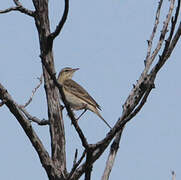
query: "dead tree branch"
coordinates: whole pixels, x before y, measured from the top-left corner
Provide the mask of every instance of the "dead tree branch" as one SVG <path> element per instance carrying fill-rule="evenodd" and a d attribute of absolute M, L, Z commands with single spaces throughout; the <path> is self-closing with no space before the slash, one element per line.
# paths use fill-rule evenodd
<path fill-rule="evenodd" d="M 38 124 L 39 125 L 43 125 L 41 126 L 46 125 L 50 125 L 50 124 L 49 120 L 41 119 L 43 120 L 41 120 L 34 116 L 31 116 L 26 110 L 26 109 L 20 106 L 19 107 L 20 109 L 25 115 L 28 119 L 29 120 L 34 122 Z"/>
<path fill-rule="evenodd" d="M 36 92 L 39 88 L 41 85 L 43 81 L 43 75 L 41 75 L 40 78 L 36 78 L 39 80 L 39 84 L 32 90 L 32 94 L 29 99 L 24 105 L 20 105 L 19 107 L 25 108 L 26 107 L 32 102 L 33 98 L 33 96 L 34 96 Z"/>
<path fill-rule="evenodd" d="M 146 62 L 145 71 L 144 69 L 143 74 L 147 74 L 152 64 L 161 48 L 165 38 L 165 36 L 168 30 L 168 25 L 170 21 L 174 7 L 175 0 L 171 0 L 170 3 L 169 11 L 166 17 L 166 19 L 163 24 L 163 28 L 162 28 L 159 40 L 156 47 L 151 56 L 150 58 L 149 56 L 147 60 L 146 58 Z"/>
<path fill-rule="evenodd" d="M 6 104 L 6 105 L 19 122 L 33 145 L 39 156 L 41 162 L 46 171 L 50 180 L 65 179 L 74 180 L 80 178 L 84 172 L 85 174 L 85 179 L 88 180 L 91 178 L 93 163 L 100 157 L 111 142 L 114 139 L 110 150 L 102 180 L 107 180 L 112 169 L 119 146 L 121 135 L 126 124 L 128 122 L 141 110 L 146 102 L 149 95 L 154 86 L 155 79 L 157 74 L 170 56 L 181 35 L 181 22 L 175 33 L 175 29 L 178 19 L 178 15 L 180 11 L 180 0 L 178 0 L 178 3 L 174 17 L 172 17 L 175 1 L 176 0 L 170 0 L 169 9 L 163 25 L 159 39 L 154 50 L 152 52 L 152 45 L 157 29 L 163 0 L 160 0 L 156 13 L 155 23 L 148 43 L 147 56 L 146 54 L 145 66 L 137 82 L 132 89 L 123 106 L 123 113 L 114 126 L 102 140 L 94 144 L 89 144 L 83 132 L 79 126 L 69 105 L 66 100 L 61 84 L 58 83 L 56 76 L 54 65 L 54 59 L 52 49 L 54 39 L 59 35 L 67 19 L 69 8 L 69 0 L 65 0 L 65 6 L 63 15 L 59 23 L 54 32 L 50 33 L 50 25 L 48 14 L 48 0 L 32 0 L 36 11 L 30 11 L 24 8 L 18 0 L 14 0 L 16 7 L 9 8 L 3 11 L 0 11 L 0 13 L 4 13 L 14 11 L 19 11 L 23 13 L 34 17 L 36 26 L 38 31 L 40 46 L 41 58 L 47 102 L 48 114 L 48 120 L 42 121 L 32 116 L 24 109 L 32 100 L 33 96 L 38 88 L 36 87 L 27 103 L 23 107 L 19 107 L 13 100 L 5 88 L 0 83 L 0 98 L 2 102 L 0 104 Z M 72 122 L 84 148 L 83 153 L 77 163 L 77 153 L 76 153 L 72 169 L 70 173 L 67 172 L 66 165 L 65 136 L 62 114 L 62 110 L 59 101 L 59 94 L 60 94 L 69 116 Z M 31 120 L 41 125 L 49 124 L 51 141 L 51 158 L 44 148 L 40 140 L 34 131 L 29 120 Z M 151 69 L 152 65 L 159 53 L 163 46 L 163 51 L 158 60 L 155 66 Z M 166 35 L 168 31 L 168 26 L 171 20 L 171 29 L 168 37 L 166 40 Z M 85 162 L 82 162 L 85 156 L 86 156 Z"/>
<path fill-rule="evenodd" d="M 54 83 L 51 79 L 46 69 L 42 63 L 42 67 L 44 79 L 44 85 L 47 102 L 48 116 L 48 120 L 50 121 L 49 132 L 50 130 L 51 148 L 51 155 L 54 166 L 55 166 L 56 174 L 57 175 L 52 178 L 54 180 L 59 177 L 63 177 L 64 178 L 64 180 L 67 175 L 66 158 L 65 134 L 64 123 L 62 115 L 62 110 L 59 99 L 59 95 L 56 87 Z M 40 52 L 42 61 L 44 61 L 47 65 L 52 73 L 53 74 L 55 74 L 54 59 L 53 52 L 48 47 L 47 42 L 47 38 L 50 33 L 50 26 L 49 17 L 48 10 L 49 12 L 48 5 L 48 0 L 32 0 L 34 6 L 36 11 L 35 22 L 36 27 L 38 32 L 40 47 Z"/>
<path fill-rule="evenodd" d="M 150 57 L 152 46 L 153 40 L 155 36 L 159 22 L 160 15 L 160 11 L 162 6 L 163 0 L 162 0 L 158 3 L 158 7 L 156 13 L 155 21 L 152 33 L 149 40 L 147 41 L 148 43 L 147 56 L 146 54 L 145 64 L 146 66 L 146 63 L 149 57 Z"/>
<path fill-rule="evenodd" d="M 87 152 L 86 156 L 85 169 L 85 180 L 91 180 L 92 169 L 93 167 L 93 163 L 91 163 L 92 157 L 92 150 L 89 149 Z"/>
<path fill-rule="evenodd" d="M 177 22 L 180 9 L 180 0 L 178 0 L 178 4 L 176 10 L 175 16 L 173 17 L 172 18 L 171 25 L 171 29 L 168 37 L 166 41 L 165 42 L 165 46 L 164 48 L 161 56 L 159 56 L 159 60 L 158 62 L 153 68 L 150 74 L 152 74 L 153 76 L 157 76 L 156 75 L 161 68 L 163 66 L 170 56 L 175 46 L 178 41 L 179 37 L 180 39 L 181 31 L 181 23 L 179 26 L 177 30 L 173 39 L 172 39 L 175 29 L 176 24 Z"/>
<path fill-rule="evenodd" d="M 15 7 L 11 7 L 4 10 L 0 10 L 0 14 L 7 13 L 13 11 L 18 11 L 25 14 L 30 16 L 33 17 L 35 16 L 35 12 L 27 9 L 23 7 L 21 3 L 19 1 L 15 0 L 14 1 L 14 2 L 16 6 Z"/>
<path fill-rule="evenodd" d="M 82 154 L 82 155 L 78 161 L 73 163 L 73 165 L 72 170 L 71 170 L 67 179 L 68 180 L 70 179 L 72 175 L 75 171 L 76 169 L 80 164 L 84 158 L 86 154 L 86 152 L 85 150 Z"/>
<path fill-rule="evenodd" d="M 161 32 L 160 38 L 158 43 L 155 49 L 149 58 L 147 59 L 145 68 L 136 84 L 131 91 L 124 105 L 123 106 L 123 111 L 122 115 L 117 122 L 113 128 L 107 135 L 104 139 L 100 141 L 95 144 L 92 144 L 90 148 L 94 149 L 93 155 L 91 161 L 92 159 L 92 163 L 95 162 L 104 151 L 107 147 L 116 134 L 117 133 L 118 133 L 120 129 L 124 127 L 126 123 L 132 119 L 142 108 L 146 101 L 151 91 L 154 87 L 154 83 L 156 76 L 156 74 L 166 61 L 171 54 L 172 51 L 169 51 L 169 47 L 164 53 L 162 53 L 163 57 L 158 59 L 159 60 L 155 67 L 152 68 L 149 74 L 147 74 L 150 69 L 152 62 L 155 60 L 156 56 L 161 48 L 165 39 L 166 32 L 168 31 L 168 25 L 171 19 L 175 1 L 171 0 L 169 10 Z M 80 177 L 80 174 L 84 173 L 86 168 L 86 164 L 84 163 L 73 173 L 72 177 L 76 178 Z M 174 44 L 175 45 L 180 37 L 181 32 L 180 31 L 180 25 L 174 37 L 174 42 L 172 41 L 169 42 L 169 45 Z M 172 22 L 170 34 L 170 37 L 172 33 L 173 35 L 172 31 L 174 31 L 174 24 L 175 22 L 176 25 L 177 19 L 177 12 L 174 16 L 174 23 Z M 176 11 L 179 11 L 180 4 L 178 0 L 178 5 Z M 167 39 L 164 50 L 168 45 L 168 39 Z M 157 69 L 158 71 L 154 70 Z"/>
<path fill-rule="evenodd" d="M 54 166 L 50 157 L 48 153 L 45 149 L 41 141 L 33 129 L 29 120 L 25 118 L 25 117 L 21 111 L 18 106 L 11 97 L 7 90 L 4 88 L 2 84 L 0 84 L 0 99 L 5 102 L 6 105 L 10 111 L 15 117 L 18 121 L 22 127 L 26 134 L 29 138 L 40 159 L 41 163 L 48 173 L 47 174 L 51 180 L 51 174 L 55 174 L 54 169 L 55 171 Z M 50 170 L 52 171 L 50 174 Z"/>
<path fill-rule="evenodd" d="M 112 144 L 111 145 L 110 150 L 106 164 L 106 167 L 105 167 L 103 175 L 101 180 L 108 180 L 109 178 L 109 176 L 113 167 L 117 153 L 117 150 L 118 152 L 121 137 L 124 127 L 123 127 L 116 136 Z"/>
<path fill-rule="evenodd" d="M 54 32 L 51 33 L 48 37 L 48 39 L 49 43 L 53 43 L 53 41 L 60 33 L 67 19 L 69 8 L 69 0 L 65 0 L 65 6 L 64 10 L 63 15 L 59 23 Z"/>
<path fill-rule="evenodd" d="M 73 166 L 76 164 L 77 160 L 78 153 L 78 149 L 76 149 L 73 162 Z"/>

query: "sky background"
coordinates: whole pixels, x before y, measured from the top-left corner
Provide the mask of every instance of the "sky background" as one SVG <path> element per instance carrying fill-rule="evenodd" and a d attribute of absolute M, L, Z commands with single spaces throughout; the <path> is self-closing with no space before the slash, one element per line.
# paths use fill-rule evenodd
<path fill-rule="evenodd" d="M 145 0 L 136 1 L 130 0 L 93 0 L 89 1 L 81 0 L 74 1 L 70 0 L 70 10 L 67 21 L 60 36 L 54 41 L 54 50 L 55 66 L 57 74 L 64 67 L 81 68 L 75 74 L 73 79 L 83 86 L 96 100 L 102 108 L 102 116 L 108 121 L 111 126 L 115 124 L 122 111 L 122 107 L 133 85 L 139 77 L 144 67 L 144 61 L 147 49 L 147 44 L 146 40 L 149 39 L 153 26 L 157 6 L 158 2 L 154 0 L 145 1 Z M 176 171 L 176 179 L 181 179 L 181 144 L 180 140 L 181 134 L 180 103 L 181 99 L 180 95 L 181 89 L 180 75 L 181 59 L 180 40 L 171 57 L 158 74 L 155 84 L 156 88 L 152 90 L 147 102 L 138 115 L 127 124 L 122 136 L 119 150 L 116 159 L 115 164 L 110 176 L 110 180 L 116 179 L 133 180 L 149 180 L 158 179 L 171 180 L 171 170 Z M 0 14 L 0 20 L 1 24 L 0 33 L 1 42 L 0 47 L 1 56 L 0 65 L 0 83 L 2 83 L 18 104 L 24 104 L 30 96 L 33 89 L 38 83 L 37 77 L 40 77 L 42 70 L 41 66 L 38 36 L 35 26 L 33 18 L 17 12 L 13 12 L 6 14 Z M 48 179 L 46 174 L 40 163 L 39 159 L 29 140 L 16 120 L 6 107 L 4 106 L 0 108 L 0 119 L 1 123 L 0 130 L 0 170 L 1 168 L 0 178 L 9 180 L 22 179 L 30 180 L 35 179 L 44 180 Z M 103 138 L 109 130 L 106 126 L 97 116 L 88 111 L 81 119 L 79 123 L 89 142 L 94 143 Z M 64 109 L 66 141 L 67 159 L 68 170 L 71 170 L 75 149 L 79 148 L 79 156 L 82 151 L 80 141 Z M 27 109 L 31 114 L 41 119 L 47 117 L 47 110 L 46 101 L 43 84 L 34 97 L 32 102 Z M 58 0 L 50 1 L 50 13 L 51 29 L 54 30 L 63 12 L 64 2 Z M 108 149 L 96 163 L 93 169 L 92 179 L 97 180 L 101 179 L 109 149 Z M 33 123 L 33 126 L 43 142 L 44 145 L 50 153 L 50 145 L 49 130 L 47 126 L 42 127 Z M 165 17 L 168 9 L 168 1 L 166 1 L 163 7 L 162 15 L 158 32 L 160 32 Z M 4 0 L 0 2 L 0 9 L 4 9 L 14 5 L 12 0 Z M 33 6 L 29 0 L 21 1 L 26 8 L 33 9 Z"/>

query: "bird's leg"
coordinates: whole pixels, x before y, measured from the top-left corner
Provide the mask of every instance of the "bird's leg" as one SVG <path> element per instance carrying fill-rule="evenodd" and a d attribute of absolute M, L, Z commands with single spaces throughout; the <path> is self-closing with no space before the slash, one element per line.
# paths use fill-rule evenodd
<path fill-rule="evenodd" d="M 88 110 L 86 109 L 84 109 L 84 110 L 76 120 L 78 121 L 83 114 Z"/>

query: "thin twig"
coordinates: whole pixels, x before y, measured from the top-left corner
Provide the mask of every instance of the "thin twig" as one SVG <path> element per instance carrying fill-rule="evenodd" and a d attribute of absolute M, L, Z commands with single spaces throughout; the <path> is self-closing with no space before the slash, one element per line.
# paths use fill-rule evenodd
<path fill-rule="evenodd" d="M 178 41 L 179 38 L 181 34 L 181 21 L 179 25 L 179 26 L 173 38 L 172 39 L 172 40 L 169 46 L 167 56 L 169 57 L 175 46 Z M 174 24 L 174 27 L 172 27 L 173 31 L 174 31 L 176 23 L 177 23 L 177 21 L 180 9 L 181 1 L 181 0 L 178 0 L 178 4 L 176 10 L 175 17 L 173 19 L 172 24 Z"/>
<path fill-rule="evenodd" d="M 18 1 L 20 0 L 13 0 L 16 6 L 22 6 L 22 4 Z"/>
<path fill-rule="evenodd" d="M 168 56 L 170 56 L 173 50 L 179 39 L 181 35 L 181 21 L 180 23 L 176 33 L 173 38 L 172 43 L 171 41 L 168 51 L 167 55 L 168 53 Z"/>
<path fill-rule="evenodd" d="M 178 0 L 178 3 L 174 17 L 172 17 L 171 25 L 171 29 L 168 37 L 166 41 L 165 42 L 165 46 L 164 48 L 161 56 L 159 56 L 159 60 L 158 62 L 153 68 L 150 74 L 152 73 L 153 74 L 157 74 L 158 72 L 164 64 L 168 59 L 170 56 L 173 50 L 174 49 L 172 49 L 168 47 L 174 47 L 176 46 L 172 46 L 172 42 L 173 43 L 176 45 L 177 42 L 179 37 L 180 37 L 181 33 L 180 26 L 179 26 L 177 31 L 175 35 L 178 35 L 177 39 L 173 38 L 173 41 L 172 39 L 175 29 L 178 18 L 179 13 L 180 9 L 180 0 Z M 180 34 L 177 34 L 178 33 Z M 170 45 L 171 43 L 171 46 Z"/>
<path fill-rule="evenodd" d="M 73 166 L 76 164 L 77 160 L 78 153 L 78 149 L 76 149 L 73 162 Z"/>
<path fill-rule="evenodd" d="M 170 21 L 174 7 L 175 0 L 171 0 L 170 3 L 169 11 L 166 17 L 166 19 L 163 24 L 163 28 L 162 28 L 159 40 L 156 47 L 151 56 L 151 57 L 148 58 L 146 64 L 145 68 L 143 72 L 143 74 L 147 74 L 154 60 L 158 53 L 161 48 L 165 38 L 165 36 L 168 30 L 168 25 Z"/>
<path fill-rule="evenodd" d="M 159 4 L 158 2 L 158 7 L 156 13 L 155 21 L 151 36 L 150 35 L 150 39 L 148 41 L 148 46 L 147 53 L 145 61 L 145 66 L 148 59 L 150 56 L 152 47 L 152 43 L 156 33 L 159 22 L 160 12 L 162 6 L 163 0 L 160 0 Z"/>
<path fill-rule="evenodd" d="M 32 121 L 38 124 L 39 125 L 43 125 L 41 126 L 45 125 L 49 125 L 50 124 L 49 120 L 43 119 L 41 120 L 36 117 L 30 115 L 25 109 L 25 108 L 19 106 L 20 109 L 30 121 Z"/>
<path fill-rule="evenodd" d="M 54 39 L 59 35 L 67 19 L 68 14 L 69 10 L 69 0 L 64 0 L 65 2 L 64 1 L 65 5 L 63 15 L 61 19 L 54 32 L 50 33 L 47 38 L 47 47 L 46 52 L 44 52 L 45 54 L 49 52 L 51 49 L 52 51 L 53 43 Z"/>
<path fill-rule="evenodd" d="M 54 32 L 51 33 L 48 38 L 50 38 L 52 42 L 57 36 L 58 36 L 62 29 L 67 19 L 69 8 L 69 0 L 65 0 L 64 4 L 65 2 L 64 12 L 62 17 Z"/>
<path fill-rule="evenodd" d="M 33 11 L 29 10 L 24 7 L 23 6 L 19 1 L 20 0 L 13 0 L 16 6 L 19 7 L 20 7 L 19 10 L 20 12 L 30 16 L 35 17 L 35 11 Z"/>
<path fill-rule="evenodd" d="M 11 7 L 4 10 L 0 10 L 0 14 L 7 13 L 13 11 L 19 11 L 19 8 L 21 7 L 17 6 L 15 7 Z"/>
<path fill-rule="evenodd" d="M 84 158 L 86 154 L 86 152 L 85 150 L 82 154 L 82 155 L 78 161 L 74 164 L 72 169 L 67 179 L 68 180 L 70 179 L 72 175 L 75 171 L 76 169 L 80 164 Z"/>
<path fill-rule="evenodd" d="M 11 7 L 4 10 L 0 10 L 0 14 L 7 13 L 13 11 L 18 11 L 25 14 L 30 16 L 33 17 L 35 16 L 35 12 L 27 9 L 22 6 L 21 3 L 17 3 L 15 7 Z"/>
<path fill-rule="evenodd" d="M 33 97 L 38 89 L 41 85 L 43 81 L 43 75 L 41 75 L 40 78 L 36 78 L 39 80 L 39 84 L 32 90 L 32 94 L 29 99 L 24 105 L 20 105 L 20 107 L 24 108 L 28 106 L 31 102 L 33 99 Z"/>

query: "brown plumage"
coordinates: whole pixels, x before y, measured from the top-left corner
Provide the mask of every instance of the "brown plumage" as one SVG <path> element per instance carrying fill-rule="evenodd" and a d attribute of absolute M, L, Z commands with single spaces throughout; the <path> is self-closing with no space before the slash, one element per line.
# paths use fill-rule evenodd
<path fill-rule="evenodd" d="M 61 85 L 62 83 L 63 90 L 67 101 L 70 105 L 73 110 L 85 110 L 84 112 L 87 110 L 89 110 L 93 112 L 99 116 L 110 129 L 111 127 L 104 119 L 101 115 L 99 111 L 101 109 L 97 102 L 90 96 L 86 90 L 77 83 L 71 79 L 75 71 L 76 71 L 80 68 L 73 69 L 68 67 L 63 69 L 62 69 L 60 73 L 59 72 L 58 80 Z"/>

